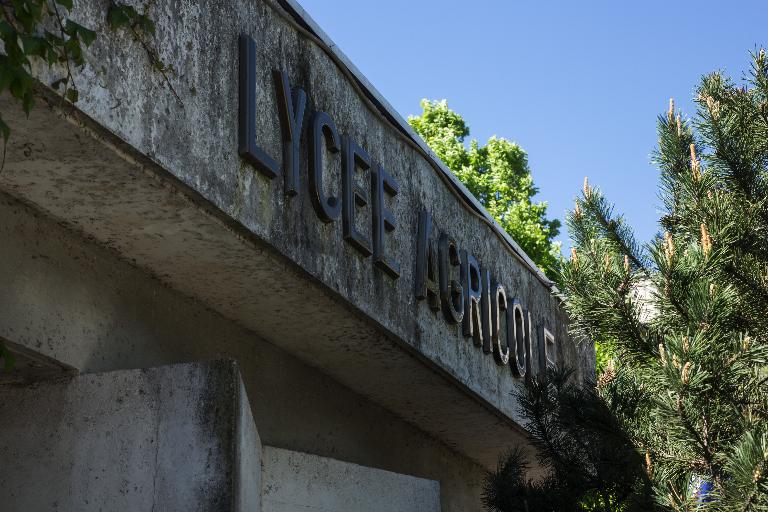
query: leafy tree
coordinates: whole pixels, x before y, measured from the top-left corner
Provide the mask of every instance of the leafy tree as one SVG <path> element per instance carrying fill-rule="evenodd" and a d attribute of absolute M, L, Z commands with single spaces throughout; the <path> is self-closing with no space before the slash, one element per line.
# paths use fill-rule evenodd
<path fill-rule="evenodd" d="M 547 202 L 532 202 L 532 198 L 538 191 L 533 182 L 526 154 L 518 145 L 503 138 L 491 137 L 485 146 L 481 146 L 474 138 L 466 147 L 465 140 L 469 135 L 469 128 L 461 116 L 449 108 L 446 101 L 421 100 L 422 112 L 421 116 L 410 116 L 408 121 L 415 130 L 427 143 L 437 155 L 467 187 L 499 223 L 542 270 L 552 272 L 556 267 L 560 253 L 560 244 L 552 241 L 559 232 L 560 221 L 546 219 Z"/>
<path fill-rule="evenodd" d="M 617 419 L 604 438 L 607 445 L 613 446 L 618 432 L 626 432 L 636 454 L 624 454 L 629 465 L 635 466 L 639 455 L 655 501 L 643 510 L 723 512 L 766 512 L 768 506 L 768 65 L 764 49 L 753 54 L 752 69 L 742 83 L 715 73 L 703 77 L 696 92 L 697 112 L 692 120 L 683 119 L 670 100 L 670 110 L 658 119 L 659 146 L 653 158 L 661 171 L 662 232 L 647 244 L 637 243 L 629 227 L 598 189 L 586 185 L 567 221 L 574 246 L 570 260 L 561 266 L 563 294 L 574 334 L 599 340 L 614 361 L 607 364 L 597 387 L 597 395 Z M 545 465 L 551 469 L 558 498 L 580 504 L 572 510 L 634 510 L 630 500 L 614 508 L 595 508 L 583 491 L 590 487 L 569 488 L 569 477 L 558 470 L 558 461 L 572 452 L 582 430 L 581 423 L 549 422 L 550 430 L 532 429 L 538 445 L 551 436 L 572 441 L 542 452 Z M 535 484 L 512 478 L 499 483 L 491 477 L 490 497 L 529 490 Z M 582 470 L 591 471 L 600 460 L 589 453 L 591 442 L 586 442 Z M 620 497 L 611 480 L 597 483 L 603 496 Z M 557 411 L 568 406 L 568 400 L 556 396 L 546 410 Z M 522 461 L 512 461 L 506 472 L 514 476 Z M 493 502 L 488 504 L 502 511 L 522 510 Z"/>

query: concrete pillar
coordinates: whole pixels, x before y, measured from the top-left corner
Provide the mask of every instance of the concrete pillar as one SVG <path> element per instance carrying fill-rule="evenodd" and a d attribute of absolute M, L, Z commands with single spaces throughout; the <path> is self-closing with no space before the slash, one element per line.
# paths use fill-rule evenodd
<path fill-rule="evenodd" d="M 29 385 L 0 385 L 0 501 L 3 510 L 24 511 L 173 511 L 260 512 L 261 444 L 235 363 L 230 360 L 207 363 L 182 364 L 150 369 L 119 371 L 60 379 Z"/>

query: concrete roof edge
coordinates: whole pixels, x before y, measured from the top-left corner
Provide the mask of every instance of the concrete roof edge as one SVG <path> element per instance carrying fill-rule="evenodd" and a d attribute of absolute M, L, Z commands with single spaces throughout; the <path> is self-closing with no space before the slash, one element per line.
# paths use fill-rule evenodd
<path fill-rule="evenodd" d="M 304 26 L 326 45 L 334 55 L 356 79 L 362 89 L 392 123 L 424 151 L 435 165 L 456 189 L 468 204 L 485 219 L 503 240 L 509 245 L 513 252 L 530 271 L 548 288 L 553 289 L 554 284 L 537 266 L 519 245 L 497 222 L 477 199 L 437 156 L 407 122 L 371 83 L 324 31 L 320 27 L 296 0 L 276 0 L 299 24 Z"/>

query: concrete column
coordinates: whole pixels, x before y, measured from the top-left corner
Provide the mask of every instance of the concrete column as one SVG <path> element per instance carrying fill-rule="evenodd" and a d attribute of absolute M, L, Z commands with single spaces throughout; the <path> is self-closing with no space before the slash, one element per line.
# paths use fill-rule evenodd
<path fill-rule="evenodd" d="M 235 363 L 230 360 L 207 363 L 182 364 L 150 369 L 119 371 L 61 379 L 29 385 L 0 385 L 0 501 L 3 510 L 24 511 L 191 511 L 260 512 L 261 444 Z"/>

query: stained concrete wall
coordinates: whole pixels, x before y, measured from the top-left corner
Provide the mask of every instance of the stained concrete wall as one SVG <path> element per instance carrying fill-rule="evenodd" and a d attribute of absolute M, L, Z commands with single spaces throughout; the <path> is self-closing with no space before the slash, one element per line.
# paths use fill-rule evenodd
<path fill-rule="evenodd" d="M 293 512 L 298 510 L 310 512 L 440 512 L 440 486 L 438 482 L 356 465 L 328 458 L 264 446 L 263 458 L 262 495 L 262 511 L 267 512 Z"/>
<path fill-rule="evenodd" d="M 116 512 L 187 511 L 216 512 L 259 512 L 261 495 L 261 446 L 235 363 L 230 360 L 212 363 L 177 365 L 151 369 L 111 372 L 43 382 L 32 386 L 8 385 L 0 389 L 0 502 L 6 511 Z"/>
<path fill-rule="evenodd" d="M 86 372 L 228 356 L 239 359 L 260 430 L 271 444 L 440 481 L 445 510 L 477 509 L 482 466 L 492 467 L 509 440 L 526 441 L 514 394 L 523 383 L 414 297 L 416 215 L 424 207 L 432 213 L 436 227 L 449 233 L 530 309 L 537 334 L 546 326 L 556 334 L 557 360 L 577 364 L 581 377 L 591 374 L 591 348 L 570 343 L 564 315 L 548 287 L 505 242 L 505 238 L 463 198 L 461 191 L 379 108 L 365 101 L 357 82 L 334 55 L 271 0 L 225 0 L 207 3 L 168 0 L 154 3 L 150 15 L 157 23 L 156 45 L 164 62 L 175 70 L 169 77 L 178 99 L 148 63 L 145 53 L 126 31 L 110 32 L 87 51 L 85 68 L 77 74 L 81 97 L 76 110 L 55 100 L 26 117 L 15 102 L 0 96 L 0 108 L 14 128 L 0 189 L 34 208 L 25 208 L 4 195 L 0 228 L 7 233 L 0 251 L 8 264 L 0 270 L 0 336 Z M 328 111 L 341 132 L 353 137 L 402 184 L 399 195 L 388 202 L 399 227 L 387 240 L 389 253 L 400 257 L 402 276 L 393 282 L 343 240 L 341 223 L 319 222 L 307 195 L 307 133 L 302 134 L 300 194 L 287 198 L 280 179 L 270 180 L 237 156 L 237 38 L 242 33 L 254 37 L 257 49 L 256 95 L 258 144 L 279 161 L 282 150 L 272 70 L 281 70 L 309 95 L 308 109 Z M 88 27 L 103 30 L 106 0 L 77 0 L 74 18 Z M 58 227 L 50 219 L 36 218 L 40 211 L 110 250 L 97 249 Z M 338 160 L 332 160 L 326 190 L 338 193 Z M 55 77 L 40 70 L 42 84 Z"/>
<path fill-rule="evenodd" d="M 516 403 L 511 394 L 521 389 L 521 380 L 513 378 L 508 367 L 497 367 L 493 358 L 465 342 L 458 327 L 449 325 L 414 296 L 417 215 L 423 207 L 432 213 L 436 228 L 456 238 L 460 247 L 469 251 L 531 312 L 535 329 L 534 351 L 538 350 L 544 326 L 554 333 L 559 361 L 569 361 L 581 372 L 580 355 L 568 335 L 565 317 L 547 285 L 517 258 L 497 232 L 465 202 L 425 156 L 381 112 L 367 102 L 356 83 L 326 49 L 304 31 L 272 0 L 227 0 L 203 3 L 194 0 L 166 1 L 155 2 L 150 13 L 157 26 L 156 46 L 163 61 L 175 71 L 169 85 L 148 65 L 146 54 L 125 30 L 100 39 L 86 52 L 86 66 L 79 74 L 82 85 L 78 108 L 106 129 L 152 160 L 252 233 L 283 254 L 397 338 L 433 362 L 509 417 L 516 417 Z M 341 220 L 325 224 L 318 219 L 307 192 L 310 114 L 321 110 L 332 116 L 340 133 L 351 137 L 402 184 L 397 197 L 386 202 L 398 224 L 395 232 L 386 237 L 387 253 L 396 257 L 402 269 L 401 278 L 393 280 L 374 268 L 371 257 L 363 257 L 343 240 Z M 292 85 L 307 92 L 307 112 L 301 137 L 299 195 L 286 196 L 281 178 L 269 179 L 238 157 L 238 36 L 250 35 L 256 43 L 256 142 L 268 154 L 281 163 L 283 147 L 273 70 L 286 72 Z M 103 27 L 106 0 L 80 0 L 75 2 L 74 17 L 86 26 Z M 340 195 L 340 156 L 328 161 L 329 176 L 324 185 L 326 194 Z M 360 229 L 371 236 L 371 207 L 359 211 Z M 40 72 L 45 84 L 55 75 Z M 284 342 L 300 353 L 293 339 Z M 360 185 L 371 176 L 361 172 Z"/>
<path fill-rule="evenodd" d="M 33 209 L 0 192 L 0 284 L 0 335 L 87 373 L 229 357 L 237 359 L 258 431 L 264 444 L 314 454 L 441 482 L 442 510 L 454 512 L 478 509 L 484 469 L 396 416 L 203 305 L 162 285 L 160 281 L 99 245 L 89 242 Z M 6 399 L 7 388 L 0 386 L 0 402 L 11 407 L 15 401 Z M 500 448 L 507 440 L 497 439 Z M 313 343 L 309 332 L 305 342 Z"/>

